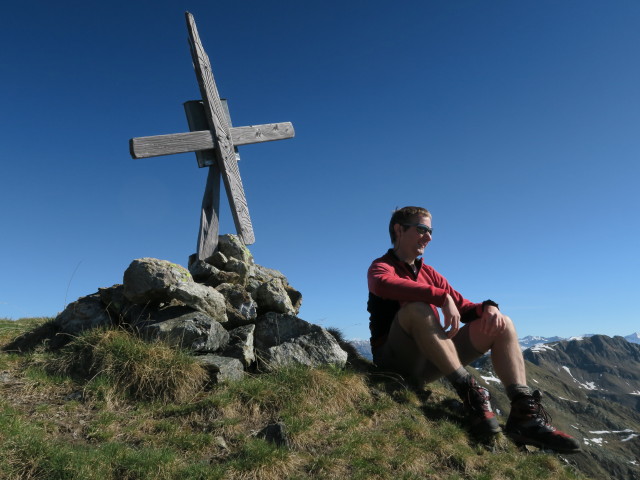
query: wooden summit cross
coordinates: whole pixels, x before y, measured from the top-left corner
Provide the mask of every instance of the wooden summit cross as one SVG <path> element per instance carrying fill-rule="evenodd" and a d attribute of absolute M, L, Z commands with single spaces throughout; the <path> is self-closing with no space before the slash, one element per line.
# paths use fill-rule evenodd
<path fill-rule="evenodd" d="M 186 19 L 191 53 L 195 71 L 203 101 L 191 101 L 184 104 L 188 122 L 191 132 L 185 133 L 134 138 L 130 140 L 130 155 L 135 159 L 189 152 L 195 152 L 200 167 L 208 167 L 209 171 L 202 205 L 200 227 L 198 238 L 197 258 L 203 260 L 212 255 L 217 247 L 220 186 L 220 176 L 222 176 L 232 212 L 237 233 L 245 244 L 253 244 L 255 240 L 244 191 L 238 167 L 235 146 L 290 138 L 294 137 L 294 129 L 290 122 L 241 127 L 232 127 L 225 101 L 220 98 L 215 82 L 209 59 L 200 40 L 193 15 L 186 11 Z"/>

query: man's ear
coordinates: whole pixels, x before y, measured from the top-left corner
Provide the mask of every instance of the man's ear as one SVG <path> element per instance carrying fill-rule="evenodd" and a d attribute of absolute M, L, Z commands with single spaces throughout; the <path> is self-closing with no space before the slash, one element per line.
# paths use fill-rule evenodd
<path fill-rule="evenodd" d="M 396 236 L 396 239 L 398 239 L 403 231 L 403 227 L 399 223 L 395 223 L 393 226 L 394 231 Z"/>

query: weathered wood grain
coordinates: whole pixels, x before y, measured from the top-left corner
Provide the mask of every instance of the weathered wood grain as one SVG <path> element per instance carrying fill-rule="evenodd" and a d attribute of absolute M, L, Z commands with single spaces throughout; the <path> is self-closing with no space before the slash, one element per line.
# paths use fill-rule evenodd
<path fill-rule="evenodd" d="M 130 151 L 132 158 L 137 159 L 182 153 L 195 152 L 206 150 L 213 150 L 214 146 L 214 141 L 212 137 L 212 132 L 208 130 L 190 132 L 175 134 L 160 135 L 145 137 L 139 137 L 130 139 Z"/>
<path fill-rule="evenodd" d="M 134 138 L 130 140 L 130 151 L 132 158 L 137 159 L 182 153 L 196 152 L 196 157 L 200 150 L 214 150 L 214 139 L 211 131 L 205 130 L 174 134 L 160 135 Z M 295 133 L 292 124 L 288 122 L 239 127 L 229 127 L 233 145 L 238 146 L 285 139 L 293 138 Z M 210 166 L 207 164 L 201 165 L 199 161 L 199 166 Z"/>
<path fill-rule="evenodd" d="M 202 103 L 201 101 L 187 101 L 183 105 L 189 128 L 191 132 L 196 133 L 208 129 L 208 124 Z M 199 150 L 195 151 L 197 161 L 200 168 L 217 164 L 215 153 L 213 146 L 214 142 L 211 134 L 209 137 L 210 142 L 210 146 L 203 150 Z"/>
<path fill-rule="evenodd" d="M 241 127 L 231 127 L 230 131 L 234 146 L 238 146 L 293 138 L 295 134 L 293 126 L 291 122 L 282 122 L 280 123 L 274 123 L 258 125 L 254 125 Z"/>
<path fill-rule="evenodd" d="M 221 176 L 214 150 L 208 149 L 195 152 L 200 167 L 209 166 L 205 190 L 203 195 L 197 245 L 197 258 L 202 261 L 214 254 L 217 247 L 219 230 L 220 181 Z M 184 104 L 185 112 L 190 130 L 195 131 L 200 131 L 209 127 L 201 101 L 191 101 Z"/>
<path fill-rule="evenodd" d="M 198 260 L 204 260 L 213 255 L 217 247 L 218 242 L 219 226 L 220 185 L 221 175 L 217 163 L 209 167 L 205 190 L 202 202 L 199 233 L 198 235 L 197 256 Z"/>
<path fill-rule="evenodd" d="M 202 45 L 193 16 L 189 12 L 185 13 L 190 42 L 193 63 L 210 129 L 215 136 L 214 149 L 219 160 L 219 165 L 229 200 L 236 228 L 240 237 L 245 244 L 251 244 L 255 242 L 255 238 L 244 191 L 236 159 L 232 140 L 213 75 L 209 59 Z"/>

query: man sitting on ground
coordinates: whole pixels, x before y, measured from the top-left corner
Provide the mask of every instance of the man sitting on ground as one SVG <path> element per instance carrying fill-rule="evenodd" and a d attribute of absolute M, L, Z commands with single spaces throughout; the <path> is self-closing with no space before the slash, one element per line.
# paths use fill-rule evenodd
<path fill-rule="evenodd" d="M 444 376 L 450 381 L 461 398 L 471 422 L 472 432 L 482 435 L 498 433 L 501 429 L 491 408 L 489 392 L 479 384 L 464 367 L 490 350 L 494 369 L 501 381 L 511 402 L 511 411 L 505 427 L 506 434 L 519 444 L 525 444 L 567 453 L 580 451 L 579 443 L 572 437 L 554 428 L 540 403 L 541 395 L 538 390 L 532 391 L 526 384 L 525 366 L 513 321 L 500 311 L 497 303 L 491 300 L 476 304 L 466 299 L 449 284 L 445 278 L 419 258 L 432 238 L 432 217 L 429 211 L 421 207 L 404 207 L 394 212 L 389 225 L 389 231 L 393 247 L 383 256 L 373 261 L 368 271 L 369 301 L 371 344 L 374 363 L 382 368 L 397 371 L 419 387 Z M 444 318 L 441 324 L 437 306 L 441 310 Z"/>

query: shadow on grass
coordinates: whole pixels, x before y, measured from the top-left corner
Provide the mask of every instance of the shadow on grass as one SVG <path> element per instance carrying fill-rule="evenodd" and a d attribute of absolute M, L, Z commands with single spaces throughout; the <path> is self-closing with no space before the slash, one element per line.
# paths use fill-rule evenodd
<path fill-rule="evenodd" d="M 72 336 L 62 333 L 59 327 L 52 319 L 44 323 L 29 331 L 23 333 L 2 347 L 1 350 L 8 353 L 29 353 L 39 349 L 53 350 L 61 348 L 70 342 L 73 338 Z"/>

